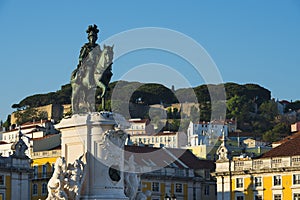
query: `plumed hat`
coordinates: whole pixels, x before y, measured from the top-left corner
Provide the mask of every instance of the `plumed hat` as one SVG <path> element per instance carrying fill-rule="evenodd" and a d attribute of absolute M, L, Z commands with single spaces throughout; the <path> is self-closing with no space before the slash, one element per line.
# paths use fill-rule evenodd
<path fill-rule="evenodd" d="M 92 35 L 93 35 L 97 36 L 98 31 L 99 33 L 99 28 L 98 30 L 97 25 L 93 24 L 95 25 L 89 25 L 87 30 L 85 31 L 88 33 L 88 37 Z"/>

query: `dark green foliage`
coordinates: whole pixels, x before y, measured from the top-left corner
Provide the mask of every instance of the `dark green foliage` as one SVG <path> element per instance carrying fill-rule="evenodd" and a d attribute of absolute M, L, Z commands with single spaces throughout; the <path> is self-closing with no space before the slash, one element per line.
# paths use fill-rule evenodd
<path fill-rule="evenodd" d="M 277 123 L 272 129 L 268 131 L 263 134 L 263 139 L 264 141 L 273 142 L 277 141 L 286 136 L 290 133 L 290 126 L 284 123 Z"/>
<path fill-rule="evenodd" d="M 176 103 L 178 102 L 176 98 L 174 93 L 168 88 L 165 87 L 165 86 L 158 84 L 151 83 L 147 84 L 144 84 L 135 90 L 130 99 L 130 102 L 135 103 L 139 97 L 140 98 L 143 100 L 144 104 L 150 105 L 155 104 L 162 104 L 160 103 L 167 104 Z"/>
<path fill-rule="evenodd" d="M 256 84 L 248 84 L 242 85 L 234 83 L 227 83 L 223 85 L 201 85 L 193 88 L 179 89 L 173 93 L 172 90 L 160 84 L 152 83 L 143 84 L 138 82 L 117 81 L 109 84 L 110 89 L 107 94 L 107 102 L 105 110 L 109 110 L 120 113 L 127 118 L 151 118 L 149 111 L 149 105 L 157 104 L 161 104 L 165 107 L 175 103 L 200 103 L 199 107 L 200 111 L 193 107 L 190 112 L 190 119 L 194 121 L 210 121 L 212 117 L 218 119 L 221 117 L 226 98 L 227 109 L 226 118 L 234 118 L 238 120 L 238 126 L 241 130 L 258 132 L 261 135 L 275 126 L 274 119 L 277 113 L 273 104 L 269 102 L 271 94 L 270 91 Z M 27 97 L 17 104 L 11 106 L 18 110 L 23 110 L 29 108 L 33 108 L 50 104 L 70 104 L 72 89 L 70 84 L 65 84 L 61 89 L 56 92 L 52 92 L 45 94 L 38 94 Z M 183 117 L 179 110 L 174 109 L 166 111 L 167 119 L 179 119 Z M 103 110 L 101 107 L 101 99 L 97 98 L 101 93 L 101 89 L 97 89 L 96 94 L 96 107 L 98 111 Z M 295 108 L 300 107 L 300 102 L 296 102 L 291 105 Z M 212 105 L 211 100 L 217 101 Z M 212 109 L 214 112 L 214 116 L 211 116 Z M 223 95 L 226 90 L 226 97 Z"/>
<path fill-rule="evenodd" d="M 12 108 L 16 108 L 19 110 L 23 110 L 29 108 L 33 108 L 47 105 L 52 104 L 70 104 L 71 102 L 71 90 L 72 92 L 71 85 L 69 84 L 62 86 L 60 91 L 55 92 L 51 92 L 46 94 L 38 94 L 27 97 L 24 99 L 18 104 L 14 104 L 13 103 Z"/>
<path fill-rule="evenodd" d="M 11 115 L 8 115 L 6 120 L 3 124 L 2 126 L 4 127 L 6 131 L 8 131 L 11 124 Z"/>
<path fill-rule="evenodd" d="M 300 100 L 296 100 L 298 101 L 292 102 L 286 106 L 285 111 L 286 112 L 288 112 L 290 110 L 299 110 L 300 108 Z"/>
<path fill-rule="evenodd" d="M 271 92 L 268 90 L 256 84 L 249 84 L 241 85 L 234 83 L 225 83 L 224 86 L 226 91 L 227 99 L 229 99 L 236 95 L 239 96 L 244 96 L 248 99 L 260 105 L 262 102 L 270 100 L 271 96 Z"/>
<path fill-rule="evenodd" d="M 204 103 L 210 101 L 210 97 L 207 85 L 200 85 L 202 86 L 195 87 L 194 90 L 199 103 Z"/>
<path fill-rule="evenodd" d="M 228 112 L 227 116 L 230 118 L 237 118 L 240 120 L 244 120 L 249 114 L 251 107 L 249 99 L 248 100 L 246 96 L 241 96 L 236 95 L 232 97 L 227 101 L 227 112 Z"/>
<path fill-rule="evenodd" d="M 263 117 L 267 120 L 271 121 L 275 119 L 274 118 L 278 115 L 278 110 L 276 102 L 275 102 L 271 100 L 270 101 L 266 101 L 261 104 L 258 110 L 259 114 L 263 115 Z"/>

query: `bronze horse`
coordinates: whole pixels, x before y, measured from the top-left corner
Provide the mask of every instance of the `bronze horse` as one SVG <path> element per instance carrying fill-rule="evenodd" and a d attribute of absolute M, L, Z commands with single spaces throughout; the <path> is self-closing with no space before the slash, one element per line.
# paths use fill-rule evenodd
<path fill-rule="evenodd" d="M 107 92 L 109 83 L 113 74 L 112 71 L 113 49 L 113 46 L 107 46 L 105 44 L 102 52 L 100 48 L 94 48 L 88 55 L 82 63 L 78 69 L 74 70 L 71 77 L 72 95 L 72 113 L 86 113 L 95 111 L 95 98 L 96 88 L 100 87 L 102 91 L 101 97 L 102 101 L 102 106 L 104 110 L 105 106 L 105 96 Z"/>

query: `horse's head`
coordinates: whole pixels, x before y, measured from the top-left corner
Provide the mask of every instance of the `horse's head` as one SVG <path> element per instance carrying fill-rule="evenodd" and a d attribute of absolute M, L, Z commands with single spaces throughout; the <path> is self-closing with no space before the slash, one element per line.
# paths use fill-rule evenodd
<path fill-rule="evenodd" d="M 113 49 L 114 45 L 112 46 L 108 46 L 104 45 L 104 49 L 103 49 L 101 57 L 105 58 L 104 59 L 104 66 L 106 67 L 112 64 L 113 56 Z"/>

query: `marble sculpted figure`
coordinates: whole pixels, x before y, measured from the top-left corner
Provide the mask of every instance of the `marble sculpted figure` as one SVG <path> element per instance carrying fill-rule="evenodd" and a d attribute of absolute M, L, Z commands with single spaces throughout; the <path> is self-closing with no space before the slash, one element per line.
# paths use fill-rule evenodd
<path fill-rule="evenodd" d="M 130 200 L 146 200 L 148 199 L 146 198 L 151 196 L 151 191 L 148 190 L 144 192 L 140 191 L 139 192 L 139 188 L 141 183 L 140 175 L 137 172 L 136 165 L 137 167 L 137 163 L 135 163 L 134 159 L 134 155 L 131 155 L 128 160 L 127 162 L 128 164 L 128 169 L 125 173 L 124 171 L 124 190 L 125 194 L 129 199 Z"/>
<path fill-rule="evenodd" d="M 85 174 L 85 165 L 82 160 L 83 156 L 80 157 L 80 158 L 76 160 L 73 164 L 67 164 L 64 158 L 65 157 L 59 157 L 56 161 L 55 165 L 54 166 L 54 171 L 52 176 L 48 183 L 48 196 L 46 200 L 79 200 L 80 198 L 81 187 L 84 180 Z"/>
<path fill-rule="evenodd" d="M 95 112 L 95 98 L 96 88 L 100 87 L 102 91 L 101 97 L 102 101 L 102 108 L 105 109 L 105 96 L 108 89 L 108 85 L 111 79 L 112 74 L 113 46 L 106 46 L 105 44 L 102 51 L 100 47 L 96 42 L 98 38 L 97 34 L 99 31 L 96 25 L 90 25 L 87 30 L 89 42 L 83 45 L 80 52 L 79 58 L 79 62 L 76 69 L 72 72 L 71 77 L 72 95 L 71 100 L 72 106 L 72 110 L 73 114 Z"/>

